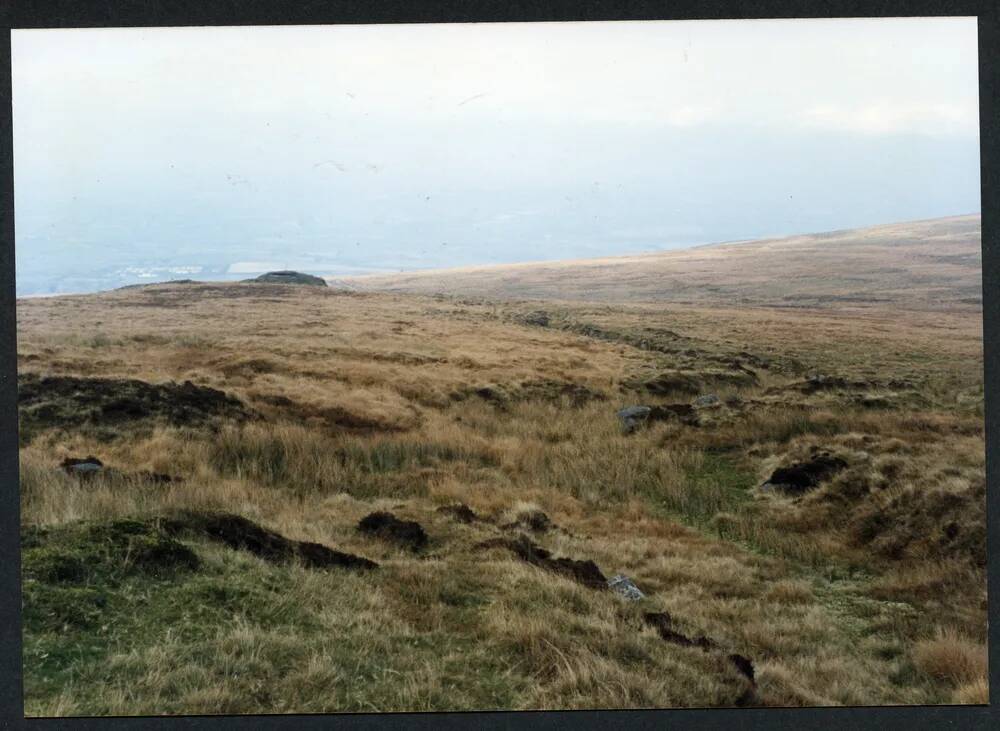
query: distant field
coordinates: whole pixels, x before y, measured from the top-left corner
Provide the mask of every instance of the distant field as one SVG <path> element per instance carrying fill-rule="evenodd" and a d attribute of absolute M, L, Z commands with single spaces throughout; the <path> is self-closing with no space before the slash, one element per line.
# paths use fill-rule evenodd
<path fill-rule="evenodd" d="M 781 241 L 721 246 L 647 257 L 351 280 L 373 291 L 252 283 L 155 285 L 98 294 L 18 300 L 25 690 L 28 715 L 292 712 L 981 703 L 987 700 L 982 325 L 978 303 L 978 216 Z M 621 573 L 645 594 L 630 602 L 601 583 Z M 650 406 L 646 423 L 623 429 L 618 409 Z M 74 473 L 64 460 L 99 458 L 92 473 Z M 387 530 L 377 511 L 420 524 Z"/>
<path fill-rule="evenodd" d="M 455 269 L 357 277 L 333 280 L 359 289 L 428 294 L 439 293 L 509 299 L 552 299 L 612 302 L 659 302 L 705 304 L 747 304 L 792 307 L 856 307 L 885 306 L 923 309 L 956 308 L 973 310 L 981 305 L 981 223 L 979 214 L 768 240 L 702 246 L 686 250 L 597 259 Z"/>

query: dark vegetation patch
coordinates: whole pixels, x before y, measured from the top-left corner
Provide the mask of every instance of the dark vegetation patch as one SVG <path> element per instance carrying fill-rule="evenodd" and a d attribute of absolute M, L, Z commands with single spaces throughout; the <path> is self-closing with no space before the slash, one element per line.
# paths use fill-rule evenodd
<path fill-rule="evenodd" d="M 654 628 L 664 641 L 684 647 L 696 647 L 706 652 L 711 652 L 720 650 L 717 642 L 702 634 L 692 638 L 674 629 L 671 615 L 667 612 L 648 612 L 643 615 L 643 619 L 646 624 Z M 726 660 L 747 680 L 749 684 L 745 692 L 740 695 L 736 702 L 737 706 L 752 705 L 759 702 L 756 690 L 755 670 L 752 661 L 745 656 L 735 653 L 726 654 Z"/>
<path fill-rule="evenodd" d="M 657 405 L 651 406 L 648 418 L 649 421 L 676 421 L 682 424 L 693 426 L 697 426 L 700 422 L 698 414 L 692 405 L 683 403 Z"/>
<path fill-rule="evenodd" d="M 189 307 L 200 301 L 215 300 L 249 299 L 258 302 L 281 302 L 281 299 L 275 299 L 274 295 L 292 294 L 302 288 L 295 286 L 282 286 L 275 284 L 265 287 L 258 284 L 238 283 L 218 283 L 196 282 L 179 287 L 157 286 L 144 286 L 134 291 L 106 301 L 107 306 L 113 308 L 144 308 L 169 309 Z M 336 297 L 366 298 L 367 293 L 316 286 L 309 289 L 309 297 L 327 296 Z"/>
<path fill-rule="evenodd" d="M 243 280 L 249 282 L 272 284 L 285 284 L 324 287 L 328 286 L 325 280 L 316 276 L 290 270 L 283 270 L 279 271 L 268 272 L 252 279 Z"/>
<path fill-rule="evenodd" d="M 282 395 L 266 395 L 260 397 L 260 401 L 273 408 L 279 417 L 299 421 L 311 421 L 318 422 L 329 428 L 360 433 L 403 431 L 407 428 L 398 424 L 386 422 L 360 415 L 338 406 L 323 406 L 299 402 Z"/>
<path fill-rule="evenodd" d="M 621 343 L 626 344 L 641 350 L 674 354 L 680 353 L 685 347 L 690 348 L 691 339 L 668 329 L 656 328 L 647 328 L 637 331 L 619 330 L 602 327 L 591 323 L 570 321 L 560 323 L 560 329 L 587 337 L 608 342 Z"/>
<path fill-rule="evenodd" d="M 769 389 L 767 394 L 776 394 L 794 392 L 809 395 L 824 391 L 851 390 L 870 390 L 874 389 L 897 390 L 906 390 L 915 388 L 915 384 L 911 381 L 904 379 L 893 379 L 882 381 L 871 379 L 850 379 L 840 376 L 821 374 L 813 374 L 802 380 Z"/>
<path fill-rule="evenodd" d="M 549 551 L 535 544 L 523 535 L 513 538 L 501 538 L 491 539 L 479 544 L 480 549 L 501 548 L 509 550 L 522 560 L 532 565 L 564 576 L 593 589 L 607 589 L 607 579 L 593 560 L 577 560 L 566 558 L 553 558 Z"/>
<path fill-rule="evenodd" d="M 269 530 L 241 516 L 225 513 L 204 513 L 189 511 L 172 518 L 161 519 L 163 529 L 172 534 L 191 534 L 202 535 L 221 542 L 235 550 L 245 550 L 268 562 L 289 562 L 297 559 L 310 568 L 321 568 L 373 569 L 379 567 L 376 563 L 361 557 L 337 551 L 317 543 L 296 541 Z"/>
<path fill-rule="evenodd" d="M 967 561 L 978 567 L 985 567 L 987 562 L 985 509 L 986 483 L 984 478 L 967 489 L 959 491 L 942 486 L 907 490 L 895 496 L 884 505 L 877 505 L 870 502 L 860 506 L 853 516 L 851 522 L 855 544 L 866 547 L 885 558 L 897 560 L 907 557 L 925 557 L 933 559 L 955 558 Z"/>
<path fill-rule="evenodd" d="M 264 358 L 247 358 L 239 360 L 227 362 L 218 368 L 221 372 L 228 377 L 240 376 L 248 378 L 252 378 L 257 375 L 284 372 L 288 369 L 285 365 L 276 361 Z"/>
<path fill-rule="evenodd" d="M 132 478 L 156 484 L 179 483 L 184 481 L 182 477 L 166 474 L 143 470 L 138 472 L 132 473 Z"/>
<path fill-rule="evenodd" d="M 548 327 L 550 324 L 550 317 L 546 311 L 539 310 L 524 314 L 519 316 L 515 316 L 515 320 L 523 324 L 538 327 Z"/>
<path fill-rule="evenodd" d="M 673 629 L 671 616 L 668 612 L 644 613 L 644 622 L 656 629 L 661 638 L 665 641 L 685 647 L 697 647 L 707 651 L 718 647 L 717 643 L 704 635 L 700 635 L 695 638 L 691 638 Z"/>
<path fill-rule="evenodd" d="M 253 416 L 241 401 L 225 392 L 186 381 L 180 384 L 171 382 L 155 384 L 133 379 L 80 378 L 67 376 L 39 376 L 35 374 L 21 374 L 18 379 L 18 401 L 22 444 L 26 444 L 43 430 L 56 428 L 69 429 L 86 427 L 107 438 L 118 436 L 126 425 L 131 431 L 139 424 L 163 423 L 181 427 L 215 426 L 220 420 L 244 420 Z"/>
<path fill-rule="evenodd" d="M 112 530 L 121 540 L 108 540 L 105 548 L 91 535 L 96 525 L 76 523 L 45 529 L 27 529 L 23 535 L 24 577 L 22 606 L 25 704 L 35 716 L 70 686 L 87 688 L 134 687 L 137 671 L 135 662 L 111 662 L 124 651 L 142 653 L 162 645 L 167 629 L 171 657 L 181 663 L 205 661 L 219 635 L 240 624 L 270 632 L 280 628 L 301 638 L 300 654 L 321 638 L 322 626 L 310 607 L 288 601 L 296 574 L 266 564 L 254 571 L 230 562 L 204 562 L 194 572 L 182 561 L 171 567 L 132 564 L 132 557 L 139 544 L 135 531 L 126 541 L 120 525 Z M 81 582 L 49 582 L 38 579 L 38 557 L 57 552 L 80 556 L 88 574 Z M 77 714 L 108 715 L 108 705 L 99 693 L 89 693 L 78 699 Z M 283 645 L 280 658 L 265 654 L 259 662 L 280 664 L 290 662 L 287 647 Z M 152 521 L 143 520 L 143 530 L 151 540 L 165 541 Z M 160 713 L 184 713 L 179 695 L 172 706 L 154 709 Z M 255 675 L 249 671 L 247 694 L 253 693 L 250 682 Z"/>
<path fill-rule="evenodd" d="M 666 395 L 676 393 L 695 395 L 720 386 L 747 387 L 755 385 L 758 381 L 756 374 L 748 369 L 734 369 L 728 370 L 668 370 L 651 375 L 634 377 L 621 382 L 622 390 L 640 391 L 656 395 Z"/>
<path fill-rule="evenodd" d="M 176 540 L 153 521 L 118 520 L 99 524 L 75 524 L 57 529 L 30 527 L 22 530 L 22 571 L 25 581 L 94 585 L 99 586 L 115 584 L 130 575 L 139 573 L 159 578 L 169 577 L 180 571 L 193 571 L 201 564 L 196 554 L 189 548 Z"/>
<path fill-rule="evenodd" d="M 791 493 L 802 493 L 815 488 L 823 481 L 847 467 L 846 461 L 827 452 L 819 452 L 806 461 L 779 468 L 775 470 L 765 484 L 772 486 L 778 486 Z"/>
<path fill-rule="evenodd" d="M 444 506 L 437 508 L 438 513 L 451 516 L 455 520 L 461 523 L 468 524 L 481 520 L 472 509 L 463 503 Z"/>
<path fill-rule="evenodd" d="M 168 280 L 161 282 L 130 284 L 115 288 L 116 291 L 127 290 L 131 290 L 168 285 L 174 285 L 195 284 L 197 281 L 187 278 L 183 279 Z"/>
<path fill-rule="evenodd" d="M 566 402 L 570 407 L 579 407 L 593 401 L 605 401 L 607 396 L 582 384 L 552 379 L 530 379 L 515 383 L 475 386 L 454 392 L 450 398 L 459 401 L 472 397 L 477 397 L 497 407 L 501 410 L 514 403 L 524 401 L 540 401 L 552 403 Z"/>
<path fill-rule="evenodd" d="M 578 407 L 593 401 L 601 401 L 606 400 L 606 396 L 581 384 L 551 379 L 535 379 L 521 382 L 518 391 L 518 400 L 537 400 L 555 402 L 565 399 L 572 407 Z"/>
<path fill-rule="evenodd" d="M 519 529 L 542 533 L 546 532 L 555 527 L 546 513 L 540 510 L 527 510 L 519 513 L 513 521 L 501 526 L 505 529 Z"/>
<path fill-rule="evenodd" d="M 421 525 L 415 521 L 400 520 L 390 513 L 381 511 L 369 514 L 360 520 L 358 526 L 359 531 L 396 543 L 413 551 L 418 551 L 427 544 L 428 538 Z"/>
<path fill-rule="evenodd" d="M 775 372 L 801 372 L 803 366 L 799 361 L 786 355 L 763 356 L 743 350 L 735 353 L 716 352 L 700 349 L 696 340 L 671 329 L 659 327 L 645 327 L 630 329 L 617 329 L 600 326 L 592 323 L 576 321 L 560 315 L 540 312 L 515 314 L 512 319 L 518 323 L 555 328 L 586 337 L 607 342 L 624 344 L 645 351 L 665 354 L 693 361 L 711 362 L 756 377 L 744 364 L 771 370 Z"/>
<path fill-rule="evenodd" d="M 396 363 L 411 366 L 417 366 L 430 365 L 449 362 L 447 358 L 438 356 L 433 356 L 416 353 L 399 351 L 385 352 L 374 351 L 369 353 L 357 353 L 358 357 L 369 360 L 380 362 Z"/>

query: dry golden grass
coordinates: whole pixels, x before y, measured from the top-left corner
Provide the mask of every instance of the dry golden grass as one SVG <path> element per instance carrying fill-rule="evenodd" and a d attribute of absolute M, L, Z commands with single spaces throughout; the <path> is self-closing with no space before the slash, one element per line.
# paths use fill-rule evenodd
<path fill-rule="evenodd" d="M 982 523 L 983 450 L 980 322 L 948 312 L 853 315 L 843 312 L 630 305 L 615 308 L 567 304 L 545 306 L 554 319 L 550 327 L 518 323 L 538 303 L 498 303 L 253 285 L 175 285 L 19 302 L 19 368 L 25 373 L 185 381 L 218 388 L 243 400 L 263 418 L 193 430 L 153 418 L 147 429 L 124 427 L 110 440 L 87 428 L 42 431 L 21 449 L 22 517 L 27 527 L 159 515 L 185 509 L 233 511 L 298 540 L 319 542 L 371 558 L 383 566 L 371 576 L 274 566 L 213 544 L 195 542 L 206 568 L 146 606 L 150 624 L 111 626 L 109 655 L 53 666 L 50 658 L 65 640 L 42 633 L 26 638 L 27 710 L 36 715 L 732 705 L 747 682 L 718 655 L 664 642 L 642 622 L 642 611 L 670 611 L 679 630 L 753 659 L 760 703 L 768 705 L 978 702 L 985 677 L 974 663 L 985 637 L 985 589 L 975 532 Z M 759 384 L 712 389 L 754 405 L 743 413 L 707 412 L 700 428 L 661 422 L 633 435 L 621 435 L 614 413 L 628 403 L 689 400 L 689 394 L 645 395 L 621 389 L 635 375 L 680 367 L 707 370 L 745 350 L 783 365 L 758 369 Z M 559 557 L 592 558 L 608 576 L 624 572 L 649 597 L 634 606 L 478 545 L 526 510 L 543 510 L 557 527 L 532 537 Z M 845 472 L 800 500 L 759 492 L 753 486 L 814 446 L 835 450 L 850 463 Z M 875 388 L 890 407 L 870 410 L 830 393 L 772 391 L 801 380 L 807 369 L 859 378 L 913 379 L 921 402 L 891 387 Z M 417 556 L 355 530 L 358 519 L 375 509 L 419 521 L 431 537 L 427 551 Z M 66 456 L 94 455 L 123 471 L 148 470 L 185 477 L 167 485 L 99 478 L 85 484 L 65 476 L 56 466 Z M 193 612 L 223 611 L 207 599 L 234 586 L 251 598 L 224 605 L 226 613 L 193 623 L 201 635 L 181 629 L 188 605 Z M 435 509 L 461 501 L 487 520 L 463 525 Z M 575 404 L 557 384 L 578 385 L 593 398 Z M 957 542 L 941 544 L 935 531 L 959 524 Z M 582 323 L 603 329 L 602 338 L 572 329 Z M 490 387 L 495 403 L 471 392 Z"/>
<path fill-rule="evenodd" d="M 988 680 L 985 676 L 972 682 L 959 687 L 955 692 L 953 696 L 953 703 L 963 705 L 989 705 L 989 693 Z"/>
<path fill-rule="evenodd" d="M 986 682 L 987 674 L 987 656 L 986 647 L 961 636 L 949 629 L 942 629 L 931 639 L 919 641 L 913 648 L 913 660 L 917 669 L 935 679 L 945 681 L 964 688 L 968 686 Z"/>

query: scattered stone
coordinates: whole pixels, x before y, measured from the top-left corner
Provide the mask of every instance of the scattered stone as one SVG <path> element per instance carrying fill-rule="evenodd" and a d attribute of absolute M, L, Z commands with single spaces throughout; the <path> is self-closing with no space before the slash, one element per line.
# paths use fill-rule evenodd
<path fill-rule="evenodd" d="M 327 282 L 322 278 L 312 275 L 289 270 L 283 270 L 265 273 L 253 279 L 243 281 L 251 282 L 281 284 L 304 285 L 326 287 L 328 286 Z"/>
<path fill-rule="evenodd" d="M 327 568 L 336 567 L 352 569 L 374 569 L 379 565 L 362 557 L 337 551 L 317 543 L 296 541 L 269 530 L 239 515 L 224 513 L 201 513 L 188 511 L 180 514 L 175 518 L 163 518 L 160 522 L 164 530 L 171 534 L 194 532 L 221 542 L 235 550 L 245 550 L 269 562 L 286 562 L 298 559 L 311 568 Z"/>
<path fill-rule="evenodd" d="M 665 404 L 650 406 L 631 406 L 617 412 L 623 434 L 629 434 L 651 422 L 662 421 L 674 421 L 691 426 L 697 426 L 701 423 L 699 417 L 694 407 L 689 404 Z"/>
<path fill-rule="evenodd" d="M 85 458 L 67 458 L 62 461 L 60 465 L 68 474 L 82 478 L 87 479 L 92 477 L 99 472 L 103 471 L 104 467 L 103 462 L 94 456 L 89 456 Z"/>
<path fill-rule="evenodd" d="M 626 599 L 632 601 L 642 600 L 646 597 L 641 590 L 634 584 L 632 580 L 623 574 L 618 574 L 608 581 L 608 586 L 612 591 Z"/>
<path fill-rule="evenodd" d="M 599 589 L 607 589 L 607 580 L 593 560 L 575 560 L 567 558 L 552 558 L 549 551 L 532 543 L 526 536 L 522 535 L 516 538 L 502 538 L 492 539 L 479 544 L 479 548 L 504 548 L 513 552 L 522 560 L 533 565 L 568 577 L 590 588 Z"/>
<path fill-rule="evenodd" d="M 779 487 L 789 492 L 800 493 L 807 491 L 816 487 L 824 480 L 847 467 L 846 461 L 839 457 L 832 456 L 827 452 L 820 452 L 807 461 L 776 469 L 762 487 L 768 489 Z"/>
<path fill-rule="evenodd" d="M 698 397 L 694 402 L 694 406 L 700 408 L 711 408 L 718 407 L 721 403 L 719 397 L 714 394 L 707 394 Z"/>
<path fill-rule="evenodd" d="M 415 552 L 425 546 L 428 540 L 427 536 L 420 524 L 414 521 L 404 521 L 387 512 L 374 512 L 362 518 L 358 525 L 358 530 L 407 546 Z"/>
<path fill-rule="evenodd" d="M 459 522 L 467 524 L 475 522 L 481 519 L 468 506 L 463 503 L 458 504 L 438 507 L 437 510 L 438 513 L 450 515 Z"/>
<path fill-rule="evenodd" d="M 624 434 L 630 434 L 646 424 L 651 411 L 650 407 L 644 406 L 631 406 L 618 411 L 617 416 L 621 423 L 621 429 Z"/>

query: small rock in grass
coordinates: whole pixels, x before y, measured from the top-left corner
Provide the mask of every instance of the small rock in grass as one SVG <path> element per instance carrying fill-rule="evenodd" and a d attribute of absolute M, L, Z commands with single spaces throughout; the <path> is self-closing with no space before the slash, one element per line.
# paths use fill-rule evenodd
<path fill-rule="evenodd" d="M 617 594 L 630 601 L 637 601 L 645 598 L 643 592 L 636 586 L 632 580 L 623 574 L 618 574 L 608 581 L 608 587 Z"/>
<path fill-rule="evenodd" d="M 621 424 L 621 429 L 624 434 L 630 434 L 646 423 L 651 411 L 650 407 L 644 406 L 632 406 L 620 410 L 616 413 Z"/>
<path fill-rule="evenodd" d="M 85 458 L 67 458 L 62 461 L 60 465 L 68 474 L 85 478 L 91 477 L 104 469 L 103 461 L 93 456 L 89 456 Z"/>

